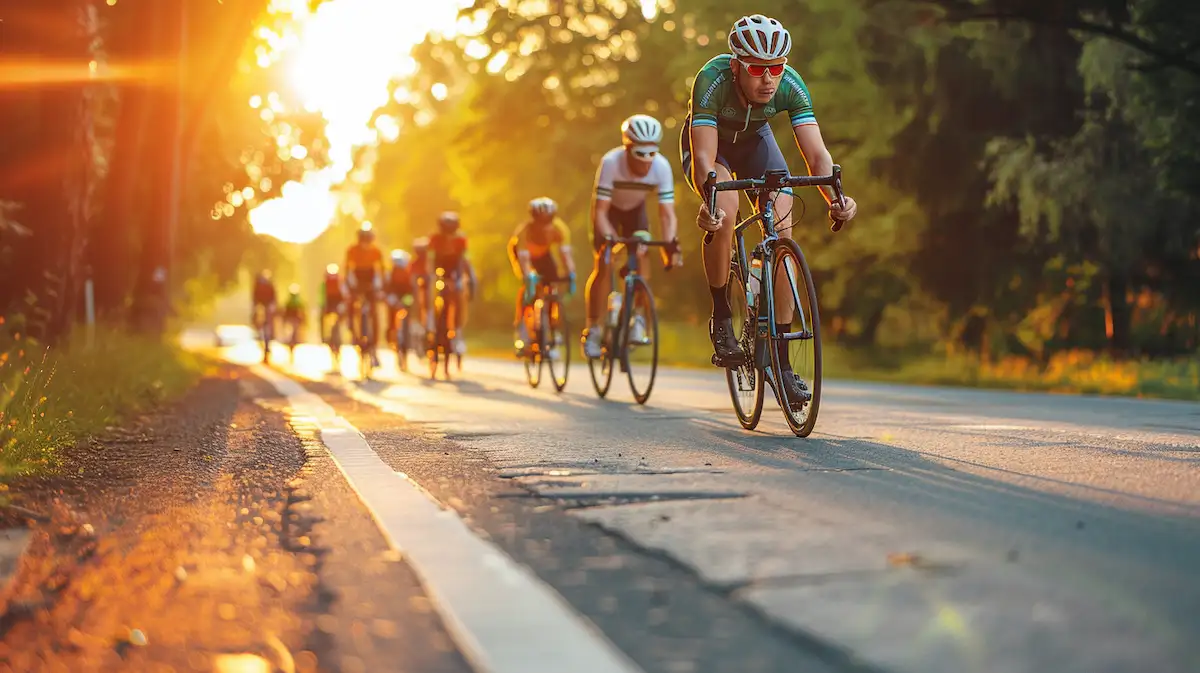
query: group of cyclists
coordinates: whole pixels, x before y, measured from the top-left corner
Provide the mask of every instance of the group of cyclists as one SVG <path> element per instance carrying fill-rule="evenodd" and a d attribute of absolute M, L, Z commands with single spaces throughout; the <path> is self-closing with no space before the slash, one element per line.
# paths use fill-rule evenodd
<path fill-rule="evenodd" d="M 827 175 L 835 165 L 822 137 L 805 81 L 787 61 L 793 38 L 779 21 L 756 13 L 737 20 L 727 35 L 729 52 L 712 58 L 699 70 L 691 89 L 689 112 L 681 129 L 681 165 L 685 183 L 700 196 L 704 178 L 714 171 L 719 182 L 789 169 L 768 121 L 784 111 L 788 114 L 795 140 L 812 175 Z M 657 198 L 662 239 L 669 243 L 660 249 L 665 269 L 684 263 L 679 244 L 672 163 L 660 152 L 664 126 L 654 117 L 636 113 L 621 124 L 622 145 L 604 154 L 596 171 L 591 208 L 593 265 L 585 290 L 587 323 L 580 337 L 585 358 L 600 356 L 601 328 L 611 276 L 604 250 L 610 239 L 648 236 L 647 197 L 653 193 Z M 382 298 L 389 311 L 385 331 L 390 338 L 398 327 L 395 318 L 403 310 L 411 311 L 422 327 L 430 327 L 430 278 L 440 269 L 450 287 L 454 317 L 448 327 L 455 352 L 463 354 L 468 301 L 475 295 L 476 279 L 456 212 L 441 214 L 435 234 L 413 242 L 413 252 L 394 250 L 388 270 L 369 223 L 360 228 L 357 243 L 348 249 L 342 271 L 330 264 L 322 290 L 322 316 L 344 316 L 345 307 Z M 530 341 L 526 317 L 540 284 L 566 282 L 569 295 L 576 292 L 576 271 L 571 253 L 571 235 L 553 199 L 543 196 L 530 201 L 528 220 L 517 227 L 507 246 L 514 272 L 524 281 L 516 302 L 515 346 L 519 355 Z M 730 364 L 744 355 L 733 330 L 732 313 L 725 287 L 728 282 L 738 191 L 718 192 L 713 211 L 703 197 L 695 222 L 704 233 L 703 264 L 712 299 L 709 333 L 716 362 Z M 779 216 L 775 226 L 781 237 L 791 237 L 793 190 L 787 188 L 758 196 L 756 210 L 769 198 Z M 832 188 L 820 187 L 832 219 L 846 222 L 856 216 L 857 206 L 852 198 L 836 199 Z M 805 383 L 788 372 L 785 355 L 781 382 L 794 397 L 805 395 Z M 372 309 L 370 334 L 377 340 L 381 316 Z M 639 339 L 635 323 L 630 339 Z"/>

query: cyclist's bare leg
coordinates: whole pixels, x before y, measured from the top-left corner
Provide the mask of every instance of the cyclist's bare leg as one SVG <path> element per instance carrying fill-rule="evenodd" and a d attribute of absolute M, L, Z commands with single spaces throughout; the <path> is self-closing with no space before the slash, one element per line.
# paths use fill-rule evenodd
<path fill-rule="evenodd" d="M 610 265 L 605 263 L 600 250 L 596 250 L 594 254 L 594 265 L 592 274 L 589 278 L 585 291 L 585 298 L 587 309 L 587 328 L 601 323 L 600 316 L 604 315 L 605 305 L 610 289 Z"/>
<path fill-rule="evenodd" d="M 413 311 L 414 309 L 416 321 L 420 324 L 422 331 L 426 331 L 428 324 L 428 317 L 426 312 L 427 304 L 426 298 L 427 286 L 424 278 L 417 278 L 415 282 Z"/>
<path fill-rule="evenodd" d="M 371 341 L 369 345 L 373 349 L 377 346 L 380 329 L 381 320 L 380 311 L 382 307 L 380 305 L 382 302 L 376 300 L 375 294 L 369 292 L 360 300 L 369 302 L 369 314 L 371 322 Z"/>
<path fill-rule="evenodd" d="M 732 249 L 732 244 L 736 222 L 739 193 L 735 191 L 724 191 L 717 194 L 717 204 L 719 209 L 724 211 L 725 215 L 722 228 L 714 233 L 712 242 L 703 246 L 704 267 L 709 286 L 715 288 L 724 287 L 728 280 Z M 725 166 L 718 163 L 715 167 L 718 181 L 727 181 L 733 178 Z"/>
<path fill-rule="evenodd" d="M 516 296 L 514 320 L 514 329 L 518 329 L 524 318 L 525 307 L 523 290 L 518 292 Z"/>
<path fill-rule="evenodd" d="M 457 337 L 458 333 L 456 327 L 458 319 L 457 293 L 453 292 L 446 293 L 446 301 L 444 310 L 445 314 L 445 319 L 448 333 L 446 336 L 451 340 Z"/>
<path fill-rule="evenodd" d="M 467 301 L 468 291 L 466 281 L 461 281 L 456 291 L 456 296 L 455 327 L 456 331 L 461 333 L 468 321 L 468 299 Z"/>

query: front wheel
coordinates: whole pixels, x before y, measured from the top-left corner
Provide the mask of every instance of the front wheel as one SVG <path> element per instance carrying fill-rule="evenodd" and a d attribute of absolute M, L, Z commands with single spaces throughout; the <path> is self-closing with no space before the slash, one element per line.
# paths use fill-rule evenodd
<path fill-rule="evenodd" d="M 625 346 L 622 354 L 632 392 L 636 401 L 640 404 L 645 404 L 649 398 L 656 378 L 658 355 L 659 334 L 653 295 L 645 281 L 640 277 L 635 279 L 630 293 L 623 308 L 625 331 Z"/>
<path fill-rule="evenodd" d="M 524 344 L 525 354 L 523 360 L 528 383 L 531 387 L 536 389 L 540 384 L 543 367 L 545 360 L 543 352 L 545 339 L 543 337 L 543 321 L 539 318 L 535 323 L 532 329 L 528 329 L 529 343 Z M 542 303 L 539 299 L 534 308 L 535 313 L 541 309 Z M 522 315 L 522 321 L 526 320 L 526 315 Z M 528 326 L 528 322 L 524 323 Z"/>
<path fill-rule="evenodd" d="M 543 324 L 547 326 L 541 331 L 545 339 L 546 356 L 555 388 L 559 392 L 563 391 L 567 383 L 569 373 L 571 349 L 566 345 L 570 332 L 569 325 L 564 311 L 558 300 L 548 301 L 543 318 Z"/>
<path fill-rule="evenodd" d="M 800 247 L 792 239 L 779 239 L 774 252 L 774 263 L 772 269 L 775 296 L 784 301 L 775 305 L 775 320 L 780 325 L 788 325 L 786 334 L 777 334 L 770 345 L 774 386 L 788 425 L 797 436 L 806 437 L 814 430 L 818 413 L 822 381 L 822 352 L 818 306 L 815 288 L 809 268 Z M 782 378 L 793 373 L 810 399 L 798 399 L 789 392 L 789 387 Z"/>
<path fill-rule="evenodd" d="M 403 318 L 398 321 L 396 328 L 396 347 L 398 368 L 400 372 L 408 372 L 408 354 L 410 349 L 411 333 L 411 328 L 410 317 L 406 314 Z"/>
<path fill-rule="evenodd" d="M 734 409 L 740 424 L 747 430 L 754 430 L 760 421 L 764 397 L 764 389 L 761 371 L 757 369 L 754 354 L 756 316 L 748 309 L 746 290 L 740 270 L 736 263 L 732 266 L 727 286 L 727 296 L 732 312 L 735 335 L 745 354 L 744 362 L 741 366 L 726 369 L 726 379 Z"/>
<path fill-rule="evenodd" d="M 614 329 L 604 326 L 603 331 L 601 355 L 595 358 L 588 358 L 589 370 L 595 391 L 600 398 L 605 398 L 610 388 L 613 374 L 615 333 Z"/>
<path fill-rule="evenodd" d="M 360 378 L 365 381 L 370 379 L 373 369 L 372 355 L 373 351 L 372 343 L 374 338 L 373 327 L 371 323 L 371 312 L 376 308 L 364 298 L 363 308 L 359 317 L 360 322 L 359 326 L 360 340 L 359 348 L 360 368 Z"/>

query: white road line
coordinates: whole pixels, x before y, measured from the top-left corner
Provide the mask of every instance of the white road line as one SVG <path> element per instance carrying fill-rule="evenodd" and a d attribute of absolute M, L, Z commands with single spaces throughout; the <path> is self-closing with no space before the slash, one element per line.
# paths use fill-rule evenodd
<path fill-rule="evenodd" d="M 321 430 L 321 439 L 393 548 L 404 552 L 465 658 L 481 673 L 636 673 L 641 670 L 594 626 L 577 613 L 559 594 L 492 544 L 476 537 L 452 509 L 442 509 L 413 481 L 391 469 L 366 442 L 362 434 L 317 395 L 304 389 L 299 383 L 258 364 L 252 371 L 275 386 L 299 415 L 311 417 Z"/>

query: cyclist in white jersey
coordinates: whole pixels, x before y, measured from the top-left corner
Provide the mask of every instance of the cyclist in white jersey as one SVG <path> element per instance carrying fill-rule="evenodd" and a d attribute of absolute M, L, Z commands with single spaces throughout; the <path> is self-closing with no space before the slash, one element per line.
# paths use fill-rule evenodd
<path fill-rule="evenodd" d="M 674 182 L 670 163 L 659 151 L 663 126 L 653 117 L 637 114 L 625 120 L 621 126 L 623 145 L 605 154 L 597 171 L 592 210 L 593 228 L 594 268 L 586 286 L 587 326 L 583 333 L 584 356 L 593 358 L 601 356 L 601 322 L 610 288 L 610 270 L 601 255 L 605 236 L 630 237 L 639 231 L 649 231 L 649 224 L 646 205 L 647 194 L 657 193 L 663 240 L 673 241 L 676 245 L 663 249 L 664 264 L 669 268 L 683 264 L 677 240 L 677 220 L 674 208 Z M 642 275 L 647 275 L 648 267 L 644 264 L 645 248 L 639 252 L 639 264 Z M 637 333 L 630 336 L 637 340 Z"/>

